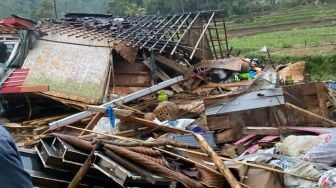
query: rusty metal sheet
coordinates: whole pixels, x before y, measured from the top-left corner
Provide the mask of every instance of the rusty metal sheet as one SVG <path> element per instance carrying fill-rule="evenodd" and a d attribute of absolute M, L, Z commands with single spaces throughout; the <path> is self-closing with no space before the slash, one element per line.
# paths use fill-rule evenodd
<path fill-rule="evenodd" d="M 206 109 L 206 116 L 223 114 L 235 112 L 247 110 L 268 107 L 282 105 L 285 103 L 282 88 L 278 88 L 274 89 L 263 90 L 247 93 L 239 96 L 233 100 L 228 102 L 224 102 L 218 105 L 215 105 Z"/>
<path fill-rule="evenodd" d="M 101 103 L 103 98 L 110 64 L 109 60 L 110 50 L 107 45 L 107 41 L 90 40 L 83 38 L 69 37 L 68 35 L 50 34 L 42 40 L 37 41 L 36 45 L 29 53 L 24 63 L 23 67 L 30 68 L 30 72 L 23 86 L 36 85 L 49 85 L 49 92 L 46 93 L 53 96 L 94 104 Z"/>

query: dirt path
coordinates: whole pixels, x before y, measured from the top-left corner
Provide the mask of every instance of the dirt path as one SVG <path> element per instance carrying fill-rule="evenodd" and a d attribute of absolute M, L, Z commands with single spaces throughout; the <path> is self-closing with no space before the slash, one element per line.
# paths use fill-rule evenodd
<path fill-rule="evenodd" d="M 237 37 L 248 36 L 257 34 L 261 33 L 278 31 L 289 30 L 295 28 L 315 27 L 322 26 L 335 25 L 336 23 L 336 19 L 325 19 L 327 20 L 309 21 L 293 23 L 281 24 L 269 26 L 265 26 L 254 28 L 235 29 L 231 30 L 230 31 L 228 27 L 228 37 L 231 38 Z"/>

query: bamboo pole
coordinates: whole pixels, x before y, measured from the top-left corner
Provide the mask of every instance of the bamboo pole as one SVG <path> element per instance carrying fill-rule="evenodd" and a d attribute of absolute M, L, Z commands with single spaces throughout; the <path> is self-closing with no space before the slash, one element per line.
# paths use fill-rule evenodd
<path fill-rule="evenodd" d="M 81 181 L 85 176 L 90 168 L 93 160 L 94 160 L 94 152 L 102 149 L 104 145 L 102 143 L 98 142 L 94 147 L 90 153 L 87 159 L 86 159 L 84 163 L 77 172 L 72 180 L 68 186 L 68 188 L 75 188 L 79 187 Z"/>
<path fill-rule="evenodd" d="M 231 162 L 248 166 L 257 168 L 266 170 L 283 174 L 285 174 L 300 178 L 312 181 L 318 181 L 318 179 L 311 177 L 306 176 L 302 176 L 297 174 L 292 173 L 283 171 L 281 170 L 270 167 L 264 166 L 265 165 L 260 165 L 252 163 L 250 163 L 233 159 L 222 157 L 219 158 L 222 160 L 223 160 Z M 181 151 L 186 152 L 203 156 L 207 156 L 207 154 L 200 152 L 186 149 L 182 148 L 178 148 L 174 147 L 174 148 L 171 147 L 173 149 Z M 167 146 L 169 147 L 171 146 Z"/>
<path fill-rule="evenodd" d="M 286 102 L 285 105 L 287 108 L 292 109 L 301 114 L 307 117 L 313 118 L 317 120 L 318 121 L 325 123 L 329 125 L 335 126 L 336 128 L 336 122 L 324 117 L 314 113 L 301 108 L 294 105 L 290 103 Z"/>
<path fill-rule="evenodd" d="M 193 135 L 201 147 L 203 151 L 207 153 L 207 154 L 212 160 L 213 161 L 220 172 L 222 176 L 224 176 L 232 188 L 240 188 L 240 186 L 238 182 L 232 174 L 230 170 L 228 169 L 220 158 L 213 150 L 208 144 L 205 140 L 200 134 L 194 133 L 193 134 Z"/>
<path fill-rule="evenodd" d="M 160 148 L 156 148 L 155 146 L 155 149 L 162 152 L 170 155 L 184 160 L 191 163 L 196 164 L 207 170 L 216 174 L 222 176 L 222 174 L 214 169 L 211 168 L 203 164 L 192 160 L 188 158 L 174 153 Z M 242 183 L 238 182 L 236 182 L 244 187 L 248 187 L 248 186 Z"/>

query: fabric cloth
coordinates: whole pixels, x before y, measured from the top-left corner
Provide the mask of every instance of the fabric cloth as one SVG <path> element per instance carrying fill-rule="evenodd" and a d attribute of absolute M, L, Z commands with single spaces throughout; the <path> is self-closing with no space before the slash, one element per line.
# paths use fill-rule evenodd
<path fill-rule="evenodd" d="M 1 126 L 0 127 L 0 187 L 13 188 L 28 188 L 32 187 L 32 184 L 30 175 L 24 170 L 20 155 L 12 138 L 10 134 L 8 133 L 6 129 Z"/>

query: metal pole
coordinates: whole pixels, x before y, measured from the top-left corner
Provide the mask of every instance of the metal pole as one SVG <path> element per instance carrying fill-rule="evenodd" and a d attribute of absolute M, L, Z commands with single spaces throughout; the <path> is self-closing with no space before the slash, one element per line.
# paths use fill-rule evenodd
<path fill-rule="evenodd" d="M 114 107 L 115 103 L 118 104 L 123 104 L 131 101 L 162 89 L 175 84 L 183 80 L 184 80 L 183 76 L 180 76 L 161 82 L 156 85 L 150 87 L 133 93 L 128 95 L 100 105 L 100 107 L 110 107 L 108 106 Z M 77 121 L 95 114 L 94 112 L 87 111 L 83 111 L 78 113 L 77 113 L 62 119 L 49 123 L 49 128 L 53 130 L 72 123 Z"/>
<path fill-rule="evenodd" d="M 57 15 L 57 11 L 56 0 L 53 0 L 54 6 L 54 10 L 55 18 L 59 17 Z"/>

